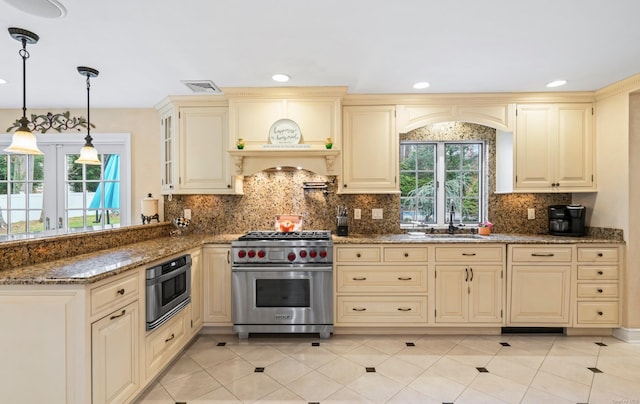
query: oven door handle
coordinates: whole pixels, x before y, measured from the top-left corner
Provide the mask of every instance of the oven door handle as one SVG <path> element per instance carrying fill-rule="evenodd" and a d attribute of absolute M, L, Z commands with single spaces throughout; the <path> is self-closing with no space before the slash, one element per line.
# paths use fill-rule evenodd
<path fill-rule="evenodd" d="M 323 266 L 313 267 L 309 266 L 289 267 L 282 267 L 267 265 L 262 266 L 232 266 L 232 272 L 333 272 L 333 266 Z"/>

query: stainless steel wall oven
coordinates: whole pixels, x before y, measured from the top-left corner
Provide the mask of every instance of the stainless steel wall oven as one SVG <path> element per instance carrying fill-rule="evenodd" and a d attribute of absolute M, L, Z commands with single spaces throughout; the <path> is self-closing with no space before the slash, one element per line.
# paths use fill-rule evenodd
<path fill-rule="evenodd" d="M 238 333 L 240 338 L 247 338 L 250 333 L 319 333 L 321 338 L 328 338 L 333 330 L 333 291 L 332 244 L 330 231 L 304 231 L 291 233 L 267 232 L 251 232 L 232 243 L 232 301 L 234 332 Z"/>
<path fill-rule="evenodd" d="M 156 328 L 168 320 L 188 304 L 191 302 L 191 256 L 187 254 L 150 268 L 146 269 L 146 329 L 151 330 Z"/>

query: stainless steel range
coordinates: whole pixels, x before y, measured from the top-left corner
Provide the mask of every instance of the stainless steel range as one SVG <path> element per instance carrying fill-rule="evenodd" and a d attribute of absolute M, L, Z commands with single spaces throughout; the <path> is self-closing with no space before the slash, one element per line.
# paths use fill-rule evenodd
<path fill-rule="evenodd" d="M 232 242 L 232 288 L 233 330 L 239 334 L 239 338 L 248 338 L 250 333 L 319 333 L 321 338 L 329 338 L 333 330 L 333 244 L 330 231 L 303 231 L 286 233 L 265 231 L 253 231 Z"/>

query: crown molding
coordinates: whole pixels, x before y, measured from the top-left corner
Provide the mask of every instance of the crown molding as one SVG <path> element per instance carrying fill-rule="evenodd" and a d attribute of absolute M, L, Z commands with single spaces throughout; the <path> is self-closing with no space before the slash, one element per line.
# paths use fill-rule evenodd
<path fill-rule="evenodd" d="M 635 75 L 627 78 L 612 84 L 596 91 L 595 96 L 596 101 L 623 93 L 629 93 L 634 92 L 640 90 L 640 73 Z"/>

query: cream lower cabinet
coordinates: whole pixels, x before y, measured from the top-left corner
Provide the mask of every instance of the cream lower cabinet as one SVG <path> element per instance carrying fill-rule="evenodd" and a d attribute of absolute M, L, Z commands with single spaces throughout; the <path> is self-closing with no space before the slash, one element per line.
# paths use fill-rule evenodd
<path fill-rule="evenodd" d="M 508 250 L 509 262 L 508 267 L 510 311 L 508 325 L 517 326 L 571 326 L 570 305 L 572 263 L 574 246 L 540 246 L 510 245 Z"/>
<path fill-rule="evenodd" d="M 92 353 L 93 403 L 117 403 L 126 402 L 136 391 L 140 385 L 139 350 L 139 327 L 141 319 L 138 302 L 134 301 L 128 305 L 111 313 L 105 317 L 93 323 L 91 327 L 92 341 Z"/>
<path fill-rule="evenodd" d="M 189 339 L 189 330 L 187 316 L 188 311 L 182 310 L 161 326 L 154 330 L 147 333 L 145 340 L 145 359 L 146 380 L 150 380 L 159 374 L 165 367 L 178 353 Z"/>
<path fill-rule="evenodd" d="M 191 276 L 191 302 L 189 306 L 189 321 L 190 335 L 194 335 L 201 329 L 203 322 L 203 310 L 204 306 L 203 285 L 203 275 L 202 248 L 189 251 L 192 259 Z"/>
<path fill-rule="evenodd" d="M 505 287 L 504 274 L 504 246 L 481 247 L 475 246 L 435 247 L 435 254 L 435 322 L 439 323 L 468 325 L 474 323 L 500 325 L 504 324 L 504 291 Z"/>
<path fill-rule="evenodd" d="M 232 326 L 231 291 L 231 266 L 230 255 L 231 251 L 230 246 L 212 246 L 203 246 L 203 275 L 204 309 L 203 318 L 205 326 Z"/>
<path fill-rule="evenodd" d="M 621 326 L 620 309 L 620 257 L 622 256 L 620 247 L 608 245 L 577 246 L 576 297 L 575 306 L 576 314 L 574 318 L 574 327 L 580 327 L 597 328 L 602 327 L 609 328 Z"/>
<path fill-rule="evenodd" d="M 427 306 L 428 287 L 427 274 L 427 246 L 399 245 L 389 246 L 372 245 L 334 246 L 336 307 L 335 326 L 368 326 L 385 327 L 402 326 L 407 327 L 426 326 L 428 317 Z"/>

